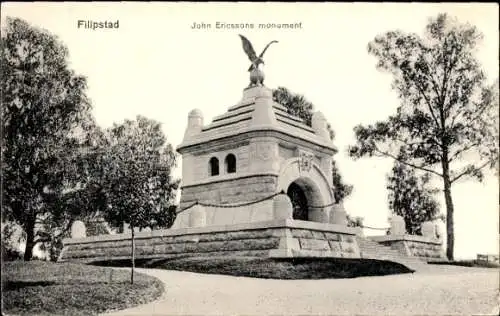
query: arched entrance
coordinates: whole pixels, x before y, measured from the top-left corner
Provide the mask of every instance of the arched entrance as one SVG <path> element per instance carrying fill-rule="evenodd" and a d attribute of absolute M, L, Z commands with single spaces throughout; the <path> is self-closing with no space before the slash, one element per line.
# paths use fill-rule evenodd
<path fill-rule="evenodd" d="M 328 222 L 329 218 L 329 208 L 319 207 L 332 203 L 334 199 L 332 189 L 328 179 L 322 171 L 320 167 L 313 162 L 310 169 L 304 169 L 299 166 L 300 158 L 292 158 L 283 164 L 280 170 L 277 187 L 278 191 L 286 192 L 292 202 L 293 212 L 293 219 L 298 220 L 304 220 L 318 222 Z"/>
<path fill-rule="evenodd" d="M 291 201 L 293 209 L 293 219 L 297 220 L 301 220 L 308 221 L 308 203 L 307 198 L 305 193 L 300 186 L 296 182 L 292 182 L 288 188 L 287 193 Z"/>

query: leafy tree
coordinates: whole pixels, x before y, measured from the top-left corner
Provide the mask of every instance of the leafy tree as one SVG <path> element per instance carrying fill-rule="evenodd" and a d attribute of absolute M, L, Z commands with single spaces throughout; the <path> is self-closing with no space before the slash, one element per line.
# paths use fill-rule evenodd
<path fill-rule="evenodd" d="M 99 214 L 105 209 L 105 197 L 101 187 L 98 184 L 97 174 L 90 173 L 89 163 L 93 158 L 82 152 L 78 151 L 74 154 L 78 155 L 79 163 L 85 163 L 78 168 L 88 178 L 77 183 L 72 189 L 66 189 L 57 196 L 57 203 L 51 207 L 51 212 L 40 216 L 36 226 L 40 243 L 41 241 L 40 249 L 47 252 L 52 261 L 56 261 L 63 247 L 62 239 L 70 237 L 70 229 L 75 220 L 81 220 L 86 224 L 88 236 L 92 236 L 92 231 L 95 227 L 94 221 L 99 219 Z M 100 230 L 104 233 L 106 231 Z"/>
<path fill-rule="evenodd" d="M 312 116 L 314 107 L 312 103 L 306 99 L 303 95 L 296 94 L 284 87 L 279 87 L 273 91 L 273 97 L 274 101 L 286 107 L 289 114 L 299 117 L 303 119 L 306 125 L 311 126 L 312 122 Z"/>
<path fill-rule="evenodd" d="M 341 175 L 336 163 L 332 158 L 332 172 L 334 191 L 334 197 L 336 202 L 339 203 L 341 202 L 352 193 L 353 187 L 353 186 L 344 182 Z"/>
<path fill-rule="evenodd" d="M 426 221 L 434 220 L 439 218 L 439 205 L 433 196 L 440 191 L 429 187 L 431 179 L 428 173 L 418 177 L 415 170 L 402 163 L 395 161 L 394 165 L 391 172 L 387 178 L 388 183 L 387 188 L 389 191 L 388 198 L 390 210 L 395 214 L 403 217 L 405 222 L 406 230 L 409 234 L 421 235 L 421 224 Z"/>
<path fill-rule="evenodd" d="M 68 68 L 68 50 L 55 36 L 44 30 L 31 26 L 25 21 L 15 18 L 8 18 L 1 40 L 1 79 L 2 151 L 3 206 L 5 219 L 13 221 L 21 226 L 26 234 L 25 260 L 31 260 L 33 253 L 33 249 L 37 243 L 46 241 L 51 232 L 42 230 L 47 223 L 65 217 L 66 211 L 61 205 L 60 200 L 65 191 L 85 182 L 86 175 L 79 167 L 80 156 L 77 152 L 89 139 L 95 128 L 94 122 L 90 113 L 91 105 L 85 94 L 86 86 L 86 79 Z"/>
<path fill-rule="evenodd" d="M 171 178 L 170 174 L 176 163 L 176 157 L 171 145 L 167 143 L 166 138 L 161 130 L 161 125 L 157 122 L 138 115 L 135 121 L 127 120 L 122 124 L 116 124 L 108 130 L 108 143 L 100 158 L 104 169 L 101 186 L 105 196 L 106 209 L 102 214 L 103 218 L 113 227 L 122 228 L 124 224 L 128 224 L 131 230 L 132 264 L 131 283 L 133 283 L 135 262 L 135 229 L 164 227 L 171 225 L 175 217 L 175 208 L 173 201 L 180 182 Z"/>
<path fill-rule="evenodd" d="M 88 236 L 92 236 L 105 235 L 110 234 L 111 230 L 107 223 L 97 218 L 98 219 L 89 220 L 87 219 L 84 223 L 86 227 L 86 235 Z"/>
<path fill-rule="evenodd" d="M 312 117 L 314 108 L 313 104 L 300 94 L 296 94 L 284 87 L 279 87 L 273 91 L 273 100 L 286 107 L 289 114 L 296 116 L 303 119 L 306 125 L 311 126 L 312 122 Z M 334 196 L 337 203 L 341 202 L 352 193 L 353 186 L 348 184 L 344 183 L 340 172 L 334 159 L 332 159 L 332 174 L 334 189 Z M 333 141 L 336 135 L 328 122 L 327 127 L 329 131 L 331 140 Z"/>
<path fill-rule="evenodd" d="M 356 145 L 350 147 L 350 155 L 355 158 L 370 156 L 390 157 L 409 167 L 422 170 L 442 179 L 446 207 L 447 243 L 447 258 L 453 260 L 454 238 L 454 207 L 452 197 L 452 185 L 458 181 L 467 177 L 482 180 L 484 167 L 498 167 L 498 96 L 496 102 L 494 88 L 486 85 L 483 71 L 474 55 L 474 51 L 482 36 L 476 27 L 466 24 L 462 24 L 444 14 L 440 14 L 435 18 L 431 18 L 422 37 L 416 34 L 406 34 L 400 31 L 391 31 L 377 37 L 368 45 L 368 51 L 378 59 L 377 69 L 391 73 L 394 80 L 392 86 L 398 94 L 401 102 L 396 114 L 383 121 L 367 126 L 357 125 L 354 129 L 357 140 Z M 398 158 L 401 146 L 405 148 L 407 155 Z"/>

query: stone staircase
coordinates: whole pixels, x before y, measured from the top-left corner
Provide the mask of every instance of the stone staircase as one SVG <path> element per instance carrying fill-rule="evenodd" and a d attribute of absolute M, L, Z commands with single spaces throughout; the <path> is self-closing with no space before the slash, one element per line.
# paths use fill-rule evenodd
<path fill-rule="evenodd" d="M 397 250 L 393 249 L 389 246 L 385 246 L 377 242 L 367 239 L 367 238 L 358 236 L 357 239 L 361 255 L 361 258 L 379 260 L 389 261 L 398 263 L 403 265 L 415 271 L 422 270 L 427 264 L 426 262 L 418 258 L 414 257 L 410 257 L 406 256 Z"/>

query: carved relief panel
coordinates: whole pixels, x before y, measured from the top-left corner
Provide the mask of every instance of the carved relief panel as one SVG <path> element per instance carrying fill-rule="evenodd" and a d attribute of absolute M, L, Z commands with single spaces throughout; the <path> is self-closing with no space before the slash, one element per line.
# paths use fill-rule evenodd
<path fill-rule="evenodd" d="M 299 171 L 302 172 L 310 172 L 313 165 L 314 159 L 314 155 L 311 153 L 306 151 L 300 150 L 299 151 Z"/>

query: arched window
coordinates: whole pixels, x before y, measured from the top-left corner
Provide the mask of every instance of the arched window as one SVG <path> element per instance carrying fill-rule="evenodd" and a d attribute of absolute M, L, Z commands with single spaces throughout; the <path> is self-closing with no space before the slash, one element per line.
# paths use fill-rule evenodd
<path fill-rule="evenodd" d="M 216 157 L 212 157 L 209 162 L 210 171 L 210 175 L 213 176 L 219 175 L 219 162 L 217 158 Z"/>
<path fill-rule="evenodd" d="M 235 173 L 236 171 L 236 158 L 234 154 L 230 154 L 226 156 L 225 161 L 226 172 L 229 173 Z"/>

